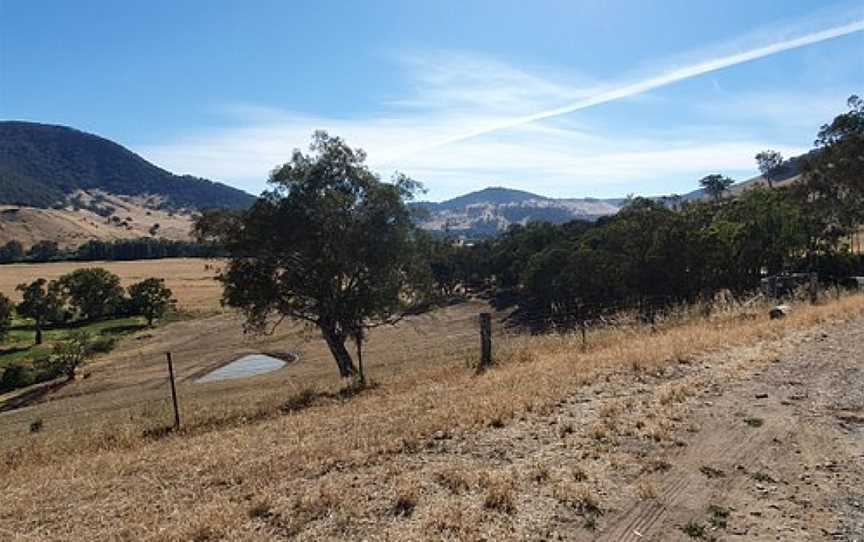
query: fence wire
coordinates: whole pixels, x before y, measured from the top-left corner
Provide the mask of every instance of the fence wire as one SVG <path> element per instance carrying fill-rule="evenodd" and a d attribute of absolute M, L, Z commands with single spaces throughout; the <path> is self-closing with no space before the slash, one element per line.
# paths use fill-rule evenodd
<path fill-rule="evenodd" d="M 0 412 L 0 445 L 15 442 L 28 435 L 56 431 L 81 431 L 107 423 L 123 423 L 140 424 L 143 431 L 158 423 L 169 423 L 171 416 L 171 399 L 167 368 L 165 376 L 145 383 L 121 385 L 97 393 L 115 393 L 121 396 L 102 401 L 98 406 L 75 408 L 75 400 L 87 400 L 87 396 L 65 398 L 49 401 Z M 657 296 L 628 303 L 607 304 L 563 303 L 557 307 L 499 311 L 492 320 L 493 352 L 500 352 L 513 345 L 515 340 L 546 333 L 582 333 L 583 337 L 604 328 L 620 326 L 649 326 L 682 307 L 682 302 L 667 296 Z M 479 314 L 451 320 L 433 315 L 406 320 L 399 324 L 416 333 L 416 338 L 398 344 L 372 339 L 363 347 L 366 364 L 367 374 L 386 369 L 388 378 L 415 369 L 418 358 L 426 366 L 458 362 L 468 369 L 480 362 L 481 348 Z M 170 349 L 175 365 L 182 367 L 184 360 L 212 353 L 212 346 L 198 346 L 199 337 L 193 337 L 183 343 L 190 346 Z M 197 372 L 179 379 L 178 393 L 181 407 L 208 397 L 206 388 L 192 389 Z M 224 380 L 214 393 L 229 393 L 239 390 L 250 390 L 250 384 L 237 380 L 233 386 Z M 301 359 L 310 362 L 328 362 L 326 353 Z M 164 356 L 165 352 L 151 351 L 145 357 Z M 246 343 L 230 345 L 235 351 Z M 289 373 L 283 378 L 289 380 L 296 377 Z M 103 370 L 113 372 L 109 364 Z"/>

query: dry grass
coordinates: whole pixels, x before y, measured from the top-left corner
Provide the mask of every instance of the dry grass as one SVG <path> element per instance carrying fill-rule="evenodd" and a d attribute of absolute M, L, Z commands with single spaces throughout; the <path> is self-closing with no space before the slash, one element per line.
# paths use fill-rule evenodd
<path fill-rule="evenodd" d="M 174 259 L 100 262 L 59 262 L 28 264 L 9 264 L 0 266 L 0 292 L 16 301 L 20 300 L 20 292 L 15 291 L 18 284 L 41 278 L 52 280 L 77 269 L 85 267 L 102 267 L 118 275 L 124 286 L 152 277 L 163 278 L 178 300 L 179 307 L 183 310 L 208 313 L 219 310 L 222 287 L 214 279 L 219 262 L 215 260 L 188 258 Z"/>
<path fill-rule="evenodd" d="M 278 393 L 273 388 L 255 389 L 215 400 L 202 398 L 186 405 L 190 428 L 187 433 L 155 440 L 140 436 L 140 418 L 133 423 L 115 423 L 98 431 L 83 430 L 76 434 L 37 434 L 3 457 L 0 490 L 7 503 L 0 512 L 0 523 L 11 532 L 32 534 L 31 539 L 102 539 L 117 536 L 119 523 L 136 539 L 247 538 L 262 521 L 279 532 L 338 538 L 357 532 L 359 522 L 395 521 L 392 512 L 401 500 L 416 503 L 410 522 L 429 528 L 443 536 L 468 537 L 465 517 L 486 513 L 519 516 L 518 476 L 506 469 L 488 470 L 474 485 L 467 476 L 445 474 L 433 486 L 439 497 L 425 510 L 421 494 L 395 485 L 383 508 L 375 504 L 381 481 L 380 466 L 397 457 L 410 458 L 440 431 L 469 433 L 493 425 L 504 433 L 520 412 L 545 412 L 585 385 L 611 374 L 631 374 L 634 365 L 649 374 L 707 352 L 779 338 L 794 330 L 812 327 L 833 319 L 864 315 L 864 296 L 852 296 L 817 307 L 801 306 L 783 321 L 769 321 L 765 315 L 745 320 L 731 311 L 703 318 L 663 322 L 656 332 L 630 325 L 591 333 L 587 352 L 580 352 L 578 336 L 513 337 L 497 347 L 498 368 L 476 377 L 459 356 L 429 363 L 415 350 L 407 371 L 378 366 L 374 374 L 380 385 L 349 400 L 327 399 L 281 416 L 276 407 L 292 395 L 288 390 Z M 589 481 L 558 481 L 553 498 L 571 508 L 593 514 L 602 510 L 602 501 Z M 646 420 L 644 433 L 657 440 L 669 439 L 671 410 L 689 391 L 671 387 L 655 394 L 655 417 Z M 359 471 L 374 473 L 360 484 L 328 486 L 329 477 Z M 454 493 L 458 487 L 461 510 L 441 496 Z M 293 504 L 284 501 L 288 495 L 302 495 Z M 611 406 L 603 420 L 616 418 Z M 70 510 L 78 520 L 69 524 Z M 324 383 L 319 391 L 333 391 Z M 603 422 L 608 437 L 613 431 Z M 151 499 L 155 491 L 164 498 Z"/>
<path fill-rule="evenodd" d="M 480 485 L 485 488 L 485 494 L 483 502 L 484 507 L 490 510 L 494 510 L 506 514 L 512 514 L 516 511 L 515 498 L 515 487 L 514 476 L 510 473 L 506 473 L 486 472 L 481 474 L 479 481 Z"/>
<path fill-rule="evenodd" d="M 159 224 L 159 237 L 174 240 L 191 240 L 192 215 L 189 211 L 175 212 L 156 209 L 154 205 L 148 205 L 144 197 L 120 196 L 103 194 L 105 200 L 101 205 L 109 205 L 115 208 L 114 215 L 124 222 L 120 225 L 85 208 L 76 211 L 71 208 L 59 209 L 45 209 L 7 205 L 0 205 L 0 224 L 0 245 L 12 240 L 18 240 L 26 247 L 43 240 L 56 241 L 62 248 L 74 248 L 91 239 L 110 241 L 120 239 L 134 239 L 150 236 L 149 231 L 153 225 Z M 80 192 L 85 203 L 93 199 L 85 192 Z"/>

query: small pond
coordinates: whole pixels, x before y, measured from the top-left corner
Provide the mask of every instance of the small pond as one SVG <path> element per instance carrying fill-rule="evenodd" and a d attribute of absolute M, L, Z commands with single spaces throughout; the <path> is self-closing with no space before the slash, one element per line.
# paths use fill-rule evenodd
<path fill-rule="evenodd" d="M 230 363 L 208 373 L 195 381 L 197 383 L 203 383 L 244 378 L 267 373 L 277 370 L 285 366 L 287 362 L 285 360 L 276 358 L 265 354 L 251 354 L 242 357 Z M 287 361 L 294 361 L 297 356 L 293 356 Z"/>

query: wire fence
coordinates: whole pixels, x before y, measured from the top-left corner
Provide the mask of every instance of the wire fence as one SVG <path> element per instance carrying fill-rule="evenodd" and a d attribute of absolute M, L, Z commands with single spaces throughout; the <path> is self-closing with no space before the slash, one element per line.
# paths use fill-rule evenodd
<path fill-rule="evenodd" d="M 167 363 L 158 363 L 170 352 L 151 349 L 136 353 L 141 360 L 150 359 L 143 381 L 126 384 L 119 383 L 96 391 L 98 401 L 91 393 L 67 394 L 55 400 L 42 400 L 50 397 L 51 386 L 62 386 L 62 383 L 49 383 L 30 391 L 34 398 L 31 404 L 12 409 L 0 405 L 0 444 L 15 445 L 34 436 L 63 432 L 72 434 L 100 429 L 109 432 L 120 427 L 146 432 L 175 425 L 178 416 L 182 427 L 184 409 L 217 410 L 224 415 L 232 414 L 229 398 L 235 393 L 284 396 L 286 383 L 296 391 L 335 372 L 330 355 L 319 338 L 317 348 L 299 354 L 304 370 L 298 371 L 288 362 L 287 370 L 270 373 L 265 381 L 240 379 L 198 384 L 198 379 L 215 367 L 189 366 L 188 360 L 210 356 L 214 348 L 204 337 L 190 337 L 172 345 L 170 354 L 179 373 L 169 372 Z M 514 346 L 520 340 L 540 334 L 579 334 L 585 349 L 594 334 L 603 329 L 629 326 L 635 329 L 653 328 L 695 312 L 704 315 L 718 307 L 716 299 L 700 306 L 667 296 L 654 296 L 616 304 L 562 303 L 552 306 L 538 307 L 446 317 L 423 315 L 401 321 L 402 335 L 373 334 L 362 350 L 367 372 L 372 378 L 396 378 L 424 367 L 452 366 L 456 370 L 478 370 L 489 364 L 497 354 Z M 102 365 L 103 376 L 123 373 L 123 368 L 108 363 Z M 244 343 L 229 345 L 235 354 L 257 345 Z M 739 309 L 750 304 L 734 298 L 730 303 Z M 178 401 L 172 401 L 172 381 L 175 377 Z M 244 414 L 243 408 L 238 407 L 236 415 Z M 135 351 L 124 355 L 134 358 Z"/>

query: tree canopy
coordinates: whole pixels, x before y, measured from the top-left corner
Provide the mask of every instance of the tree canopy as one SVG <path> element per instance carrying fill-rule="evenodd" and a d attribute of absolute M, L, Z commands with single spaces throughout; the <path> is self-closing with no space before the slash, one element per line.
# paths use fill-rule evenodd
<path fill-rule="evenodd" d="M 718 174 L 712 174 L 700 179 L 700 184 L 705 190 L 715 201 L 719 201 L 725 193 L 734 182 L 733 180 L 725 176 Z"/>
<path fill-rule="evenodd" d="M 22 300 L 17 307 L 17 311 L 20 316 L 33 319 L 35 323 L 35 344 L 42 344 L 42 331 L 46 324 L 53 321 L 57 321 L 63 318 L 63 302 L 60 297 L 56 282 L 52 288 L 43 277 L 28 284 L 23 282 L 16 289 L 22 293 Z"/>
<path fill-rule="evenodd" d="M 163 317 L 168 310 L 176 303 L 172 296 L 172 291 L 164 285 L 164 279 L 156 278 L 149 278 L 128 287 L 130 310 L 135 314 L 141 314 L 146 318 L 148 327 L 152 327 L 154 320 Z"/>

